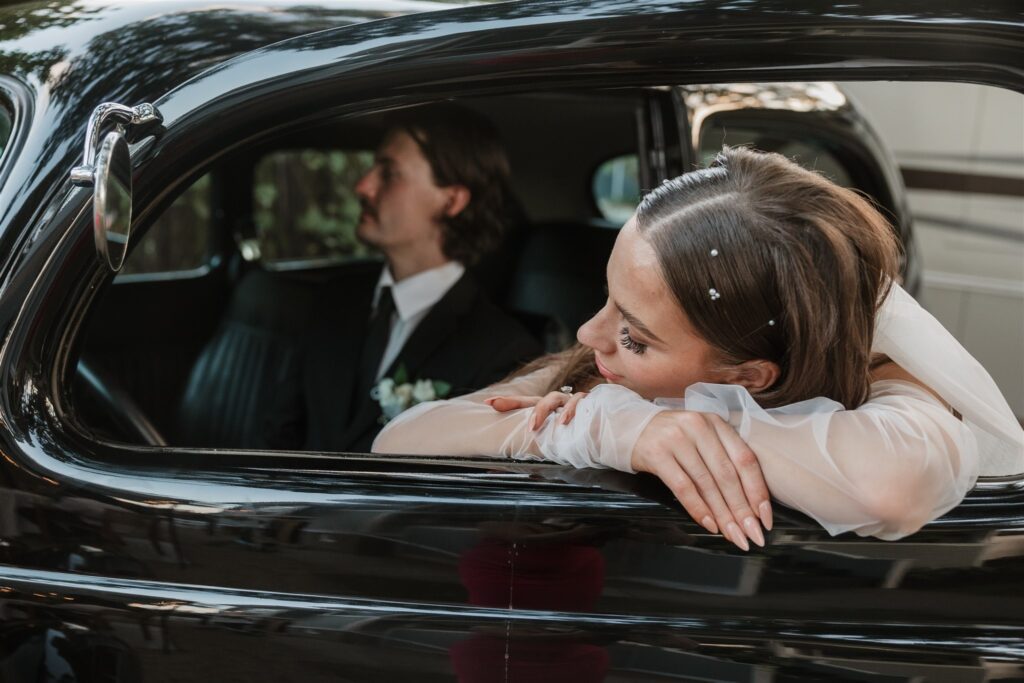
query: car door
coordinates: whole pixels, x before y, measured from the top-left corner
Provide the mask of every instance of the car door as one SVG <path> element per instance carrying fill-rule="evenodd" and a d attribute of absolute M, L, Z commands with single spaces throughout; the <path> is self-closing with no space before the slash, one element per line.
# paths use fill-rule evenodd
<path fill-rule="evenodd" d="M 847 536 L 831 538 L 810 519 L 780 506 L 767 549 L 743 553 L 688 519 L 660 484 L 644 476 L 489 460 L 146 447 L 101 440 L 79 419 L 69 389 L 85 320 L 113 277 L 94 259 L 89 192 L 62 186 L 40 221 L 19 227 L 34 236 L 3 291 L 2 498 L 7 509 L 0 573 L 4 665 L 16 672 L 20 661 L 64 661 L 83 678 L 249 680 L 539 679 L 848 680 L 925 677 L 965 680 L 1021 675 L 1021 496 L 1018 479 L 987 482 L 953 513 L 904 541 L 889 543 Z M 388 20 L 314 34 L 241 56 L 158 98 L 164 129 L 134 145 L 135 207 L 140 216 L 232 147 L 258 141 L 279 127 L 429 100 L 513 89 L 691 83 L 741 78 L 834 78 L 853 71 L 876 77 L 933 76 L 939 59 L 946 78 L 973 78 L 1020 89 L 1020 76 L 1009 66 L 1022 51 L 1013 31 L 963 13 L 938 23 L 932 11 L 840 16 L 810 8 L 796 20 L 775 13 L 773 2 L 724 9 L 715 3 L 661 4 L 600 2 L 482 6 Z M 934 49 L 987 35 L 969 61 Z M 770 58 L 748 49 L 770 38 L 776 50 Z M 68 170 L 81 152 L 66 153 Z"/>

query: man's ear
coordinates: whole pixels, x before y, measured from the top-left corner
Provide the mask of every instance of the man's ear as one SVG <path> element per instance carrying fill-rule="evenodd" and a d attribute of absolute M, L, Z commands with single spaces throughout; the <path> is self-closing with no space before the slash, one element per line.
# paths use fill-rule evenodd
<path fill-rule="evenodd" d="M 781 373 L 779 367 L 776 363 L 766 360 L 750 360 L 729 368 L 725 373 L 727 383 L 744 386 L 752 395 L 765 391 L 775 384 Z"/>
<path fill-rule="evenodd" d="M 462 185 L 452 185 L 444 188 L 447 197 L 443 213 L 446 218 L 453 218 L 464 210 L 468 205 L 471 199 L 471 194 L 469 189 Z"/>

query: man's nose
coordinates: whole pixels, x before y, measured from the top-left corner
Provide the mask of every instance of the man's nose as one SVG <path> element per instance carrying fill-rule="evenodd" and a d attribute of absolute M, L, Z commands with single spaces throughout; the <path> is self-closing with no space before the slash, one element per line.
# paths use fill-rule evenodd
<path fill-rule="evenodd" d="M 376 169 L 372 168 L 362 176 L 356 184 L 354 190 L 355 194 L 359 197 L 367 200 L 372 201 L 376 191 L 376 184 L 375 179 Z"/>

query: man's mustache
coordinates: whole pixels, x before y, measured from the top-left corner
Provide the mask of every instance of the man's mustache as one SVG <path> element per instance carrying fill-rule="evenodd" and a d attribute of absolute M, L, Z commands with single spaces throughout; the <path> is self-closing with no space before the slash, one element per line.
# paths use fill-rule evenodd
<path fill-rule="evenodd" d="M 376 219 L 376 211 L 374 207 L 365 199 L 360 198 L 360 205 L 362 214 L 370 217 Z"/>

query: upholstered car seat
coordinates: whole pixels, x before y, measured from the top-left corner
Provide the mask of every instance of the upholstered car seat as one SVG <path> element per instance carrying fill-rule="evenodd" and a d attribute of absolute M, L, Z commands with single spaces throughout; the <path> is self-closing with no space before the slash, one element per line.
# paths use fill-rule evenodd
<path fill-rule="evenodd" d="M 605 287 L 606 267 L 617 233 L 616 229 L 582 223 L 547 223 L 534 226 L 527 238 L 516 268 L 506 302 L 509 308 L 554 319 L 571 341 L 578 327 L 602 307 L 606 297 Z"/>
<path fill-rule="evenodd" d="M 275 387 L 294 370 L 303 331 L 308 320 L 315 284 L 292 279 L 257 267 L 248 271 L 239 281 L 225 315 L 216 332 L 202 350 L 189 376 L 179 409 L 177 433 L 169 440 L 177 445 L 209 447 L 257 447 L 261 445 L 264 423 L 273 404 Z"/>

